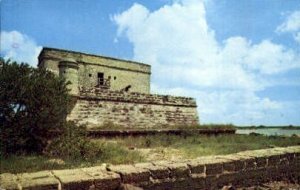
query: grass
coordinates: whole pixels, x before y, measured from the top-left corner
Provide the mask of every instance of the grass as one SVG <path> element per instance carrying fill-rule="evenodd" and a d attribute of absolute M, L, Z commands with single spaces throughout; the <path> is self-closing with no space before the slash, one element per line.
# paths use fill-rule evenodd
<path fill-rule="evenodd" d="M 167 135 L 154 135 L 156 136 L 136 137 L 130 137 L 113 139 L 119 144 L 123 146 L 139 149 L 144 148 L 149 148 L 153 149 L 158 148 L 166 148 L 177 149 L 181 154 L 184 158 L 193 158 L 201 156 L 227 154 L 234 153 L 246 150 L 251 150 L 267 148 L 276 147 L 282 147 L 294 145 L 300 145 L 300 138 L 296 137 L 265 136 L 261 135 L 230 135 L 208 136 L 200 136 L 194 135 L 182 137 L 183 136 Z"/>
<path fill-rule="evenodd" d="M 10 173 L 31 172 L 43 170 L 62 169 L 68 169 L 82 167 L 87 167 L 91 166 L 100 165 L 104 163 L 117 164 L 130 164 L 132 163 L 145 161 L 138 151 L 129 151 L 127 148 L 114 143 L 106 142 L 101 141 L 96 144 L 102 149 L 102 153 L 100 157 L 96 160 L 89 161 L 82 159 L 65 159 L 63 160 L 59 158 L 53 158 L 42 155 L 14 155 L 4 158 L 0 158 L 0 173 Z"/>
<path fill-rule="evenodd" d="M 204 124 L 200 125 L 178 125 L 158 126 L 160 125 L 150 128 L 153 129 L 177 129 L 181 130 L 194 129 L 234 129 L 237 127 L 232 124 Z M 102 125 L 93 127 L 94 128 L 89 128 L 92 130 L 124 130 L 124 126 L 117 125 L 111 122 L 107 122 Z M 138 127 L 134 127 L 130 128 L 126 128 L 127 130 L 134 129 L 138 129 Z"/>
<path fill-rule="evenodd" d="M 140 155 L 138 151 L 130 150 L 127 147 L 121 146 L 119 144 L 108 142 L 102 142 L 104 141 L 101 142 L 103 149 L 103 153 L 100 157 L 97 162 L 100 163 L 120 164 L 129 164 L 137 162 L 141 162 L 144 161 L 143 157 Z"/>
<path fill-rule="evenodd" d="M 193 158 L 201 156 L 227 154 L 233 153 L 241 151 L 275 147 L 281 147 L 295 145 L 300 145 L 300 138 L 296 137 L 264 136 L 262 135 L 230 135 L 210 136 L 188 135 L 183 136 L 169 135 L 156 135 L 152 136 L 132 137 L 123 137 L 104 139 L 96 139 L 90 140 L 102 148 L 102 155 L 93 161 L 79 160 L 62 160 L 58 158 L 51 158 L 40 155 L 31 155 L 11 156 L 7 158 L 1 158 L 0 173 L 10 172 L 11 173 L 30 172 L 49 169 L 58 169 L 84 167 L 99 165 L 104 163 L 113 164 L 125 164 L 164 159 L 182 159 Z"/>

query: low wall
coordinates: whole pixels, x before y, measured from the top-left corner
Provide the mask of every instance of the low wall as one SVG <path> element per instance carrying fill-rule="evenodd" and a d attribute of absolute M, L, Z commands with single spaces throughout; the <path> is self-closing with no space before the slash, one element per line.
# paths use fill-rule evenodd
<path fill-rule="evenodd" d="M 112 123 L 116 125 L 122 126 L 125 128 L 150 128 L 167 125 L 195 125 L 199 123 L 197 112 L 197 108 L 196 101 L 192 98 L 178 97 L 136 93 L 128 93 L 117 91 L 102 90 L 98 93 L 82 93 L 77 97 L 77 102 L 68 117 L 69 120 L 73 120 L 81 124 L 87 124 L 88 127 L 96 127 L 108 123 Z"/>
<path fill-rule="evenodd" d="M 141 163 L 133 165 L 111 165 L 77 169 L 44 171 L 34 173 L 10 174 L 6 173 L 0 175 L 0 189 L 46 189 L 90 189 L 113 190 L 118 189 L 123 184 L 130 184 L 141 189 L 157 190 L 161 189 L 180 190 L 186 189 L 190 190 L 195 189 L 216 189 L 225 185 L 246 186 L 258 184 L 264 182 L 276 180 L 291 179 L 299 180 L 300 174 L 300 146 L 290 146 L 292 147 L 247 151 L 228 155 L 220 156 L 200 157 L 196 159 L 179 161 L 175 162 L 161 161 L 150 163 Z"/>

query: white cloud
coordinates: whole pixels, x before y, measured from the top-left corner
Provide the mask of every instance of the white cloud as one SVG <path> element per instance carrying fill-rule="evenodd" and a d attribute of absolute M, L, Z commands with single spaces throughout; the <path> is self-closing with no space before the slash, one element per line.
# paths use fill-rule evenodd
<path fill-rule="evenodd" d="M 247 64 L 250 69 L 257 70 L 261 73 L 264 74 L 274 74 L 287 71 L 295 68 L 299 68 L 300 66 L 299 60 L 300 60 L 297 54 L 297 53 L 290 49 L 288 49 L 281 45 L 272 43 L 272 42 L 268 40 L 263 40 L 260 44 L 256 44 L 249 48 L 245 60 L 245 64 Z"/>
<path fill-rule="evenodd" d="M 284 23 L 283 23 L 279 26 L 278 26 L 277 30 L 281 32 L 286 32 L 299 31 L 300 29 L 300 11 L 296 11 L 292 13 L 286 18 L 286 19 Z"/>
<path fill-rule="evenodd" d="M 292 33 L 294 37 L 295 40 L 299 43 L 300 43 L 300 11 L 295 11 L 291 13 L 282 24 L 277 27 L 276 31 L 281 33 L 288 32 Z"/>
<path fill-rule="evenodd" d="M 260 98 L 256 96 L 255 92 L 247 90 L 212 90 L 202 90 L 178 87 L 174 88 L 161 88 L 156 85 L 152 85 L 152 91 L 159 94 L 169 94 L 181 96 L 191 96 L 196 98 L 198 107 L 198 112 L 200 115 L 200 122 L 209 123 L 229 123 L 240 124 L 244 125 L 263 124 L 266 122 L 272 123 L 278 119 L 274 112 L 281 112 L 279 111 L 286 107 L 280 102 L 273 101 L 266 97 L 264 98 Z"/>
<path fill-rule="evenodd" d="M 37 58 L 42 48 L 42 47 L 37 45 L 35 41 L 26 35 L 21 33 L 17 31 L 11 31 L 9 32 L 5 31 L 1 31 L 1 53 L 4 57 L 6 59 L 11 59 L 20 62 L 25 62 L 33 66 L 37 66 Z"/>
<path fill-rule="evenodd" d="M 239 123 L 260 122 L 273 110 L 278 110 L 282 107 L 280 102 L 273 101 L 268 98 L 261 98 L 256 95 L 257 91 L 273 85 L 269 78 L 277 74 L 283 73 L 295 68 L 300 68 L 300 59 L 296 52 L 269 40 L 264 40 L 259 43 L 254 44 L 244 37 L 236 36 L 229 38 L 223 42 L 218 42 L 215 37 L 215 32 L 207 23 L 204 2 L 192 0 L 190 1 L 176 1 L 171 5 L 167 5 L 155 11 L 151 12 L 145 7 L 139 4 L 135 4 L 127 10 L 111 17 L 118 27 L 118 37 L 126 36 L 134 47 L 134 59 L 151 64 L 153 69 L 152 76 L 153 82 L 152 91 L 156 92 L 196 97 L 199 107 L 200 117 L 205 122 L 232 122 Z"/>

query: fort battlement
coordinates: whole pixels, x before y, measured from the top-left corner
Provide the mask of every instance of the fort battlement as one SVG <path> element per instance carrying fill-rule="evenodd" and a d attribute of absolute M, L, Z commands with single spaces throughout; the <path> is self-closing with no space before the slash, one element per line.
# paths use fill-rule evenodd
<path fill-rule="evenodd" d="M 129 93 L 117 91 L 103 90 L 100 91 L 102 92 L 81 92 L 79 93 L 79 97 L 83 99 L 95 100 L 110 101 L 124 102 L 139 103 L 144 104 L 163 105 L 189 107 L 197 107 L 196 102 L 194 98 L 165 95 L 152 94 L 134 93 Z"/>

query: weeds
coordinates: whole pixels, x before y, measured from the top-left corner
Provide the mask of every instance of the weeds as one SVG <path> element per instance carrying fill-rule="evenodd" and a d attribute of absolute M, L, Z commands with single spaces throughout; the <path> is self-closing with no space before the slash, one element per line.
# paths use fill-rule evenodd
<path fill-rule="evenodd" d="M 114 138 L 115 141 L 122 146 L 129 147 L 134 147 L 138 149 L 143 148 L 174 148 L 180 150 L 186 158 L 194 158 L 200 156 L 213 155 L 228 154 L 246 150 L 252 150 L 266 148 L 277 147 L 281 147 L 295 145 L 300 145 L 300 138 L 296 137 L 265 136 L 261 135 L 237 135 L 233 134 L 231 135 L 220 135 L 216 136 L 194 135 L 186 136 L 184 139 L 183 136 L 171 135 L 158 135 L 142 137 L 136 137 Z"/>
<path fill-rule="evenodd" d="M 264 136 L 262 135 L 236 135 L 220 135 L 216 136 L 194 135 L 185 136 L 185 137 L 177 135 L 158 135 L 134 137 L 124 137 L 93 139 L 94 140 L 86 139 L 91 146 L 84 150 L 89 155 L 94 159 L 86 159 L 86 156 L 78 156 L 73 159 L 69 159 L 66 157 L 53 154 L 48 156 L 39 155 L 21 156 L 13 156 L 6 158 L 1 158 L 1 162 L 0 169 L 1 173 L 8 172 L 16 173 L 23 172 L 29 172 L 50 169 L 56 169 L 84 167 L 99 165 L 104 163 L 115 164 L 125 164 L 162 159 L 176 158 L 183 159 L 195 158 L 201 156 L 226 154 L 235 153 L 240 151 L 276 147 L 282 147 L 294 145 L 300 145 L 300 138 L 296 137 Z"/>

